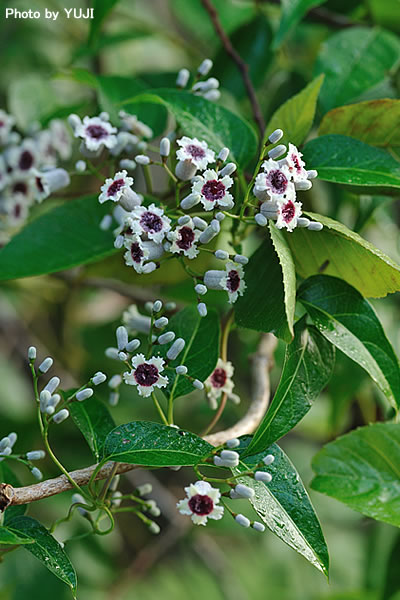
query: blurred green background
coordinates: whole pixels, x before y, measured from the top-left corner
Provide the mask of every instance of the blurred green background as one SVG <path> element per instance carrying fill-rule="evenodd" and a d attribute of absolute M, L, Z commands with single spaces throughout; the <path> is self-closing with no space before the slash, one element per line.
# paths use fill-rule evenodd
<path fill-rule="evenodd" d="M 163 510 L 161 535 L 152 538 L 145 527 L 131 517 L 121 518 L 115 533 L 104 538 L 86 538 L 68 543 L 66 549 L 78 571 L 80 600 L 166 599 L 251 600 L 273 599 L 284 600 L 386 600 L 400 598 L 398 533 L 394 528 L 363 518 L 332 499 L 310 492 L 325 534 L 331 558 L 330 582 L 272 534 L 244 531 L 228 518 L 203 528 L 192 528 L 173 508 L 193 474 L 185 468 L 179 472 L 136 473 L 125 478 L 122 489 L 128 491 L 139 481 L 154 481 L 154 496 Z M 205 56 L 216 60 L 212 75 L 221 79 L 222 104 L 251 118 L 250 109 L 242 81 L 222 50 L 200 0 L 121 0 L 103 22 L 102 31 L 88 44 L 89 24 L 88 20 L 19 20 L 0 18 L 0 106 L 16 114 L 21 128 L 39 116 L 45 122 L 53 116 L 65 116 L 72 111 L 94 114 L 96 108 L 92 90 L 70 79 L 71 68 L 83 67 L 97 74 L 122 75 L 153 86 L 173 85 L 178 70 L 183 67 L 194 70 Z M 114 329 L 129 299 L 109 290 L 71 287 L 56 275 L 5 283 L 0 290 L 0 436 L 14 430 L 19 433 L 19 448 L 23 451 L 40 446 L 25 355 L 29 344 L 37 345 L 41 356 L 55 356 L 54 374 L 59 374 L 66 388 L 102 369 L 110 375 L 116 366 L 104 356 L 104 348 L 114 344 Z M 400 4 L 399 0 L 330 1 L 314 11 L 293 29 L 275 54 L 270 49 L 273 33 L 279 25 L 280 6 L 274 2 L 235 0 L 213 0 L 223 24 L 242 56 L 251 64 L 251 71 L 266 121 L 281 103 L 299 91 L 312 79 L 315 62 L 325 40 L 347 23 L 377 24 L 396 33 L 400 30 Z M 360 368 L 339 354 L 332 382 L 309 414 L 281 443 L 308 486 L 312 476 L 310 460 L 323 443 L 354 427 L 378 419 L 389 410 L 382 396 Z M 400 263 L 398 226 L 400 218 L 399 204 L 389 199 L 357 197 L 319 182 L 313 187 L 308 207 L 343 221 Z M 69 590 L 22 549 L 7 555 L 0 569 L 0 600 L 69 598 Z M 250 382 L 247 377 L 247 355 L 255 350 L 258 337 L 254 332 L 242 331 L 233 334 L 228 355 L 236 366 L 236 384 L 243 404 L 228 409 L 223 421 L 229 425 L 245 411 Z M 54 447 L 70 470 L 91 463 L 91 457 L 77 429 L 69 419 L 57 432 Z M 128 390 L 113 413 L 117 423 L 146 418 L 154 419 L 152 404 Z M 178 407 L 182 426 L 202 428 L 213 416 L 201 394 L 194 393 Z M 397 352 L 400 348 L 399 303 L 395 296 L 373 303 Z M 47 524 L 67 511 L 71 500 L 69 493 L 30 506 L 30 513 Z M 189 288 L 173 274 L 170 281 L 158 281 L 148 292 L 149 300 L 159 295 L 184 303 Z M 113 260 L 85 268 L 86 276 L 131 276 Z M 52 0 L 32 0 L 29 5 L 19 0 L 6 4 L 20 10 L 62 10 L 67 4 Z M 83 533 L 86 526 L 76 516 L 70 524 L 56 531 L 59 540 Z M 272 380 L 276 388 L 283 359 L 283 347 L 279 345 Z M 398 97 L 396 79 L 375 97 Z M 22 470 L 18 474 L 25 485 L 33 482 L 31 476 Z M 85 1 L 71 0 L 67 7 L 87 8 Z M 58 474 L 47 460 L 43 468 L 47 476 Z M 97 189 L 89 177 L 84 190 Z M 94 2 L 99 11 L 103 2 Z"/>

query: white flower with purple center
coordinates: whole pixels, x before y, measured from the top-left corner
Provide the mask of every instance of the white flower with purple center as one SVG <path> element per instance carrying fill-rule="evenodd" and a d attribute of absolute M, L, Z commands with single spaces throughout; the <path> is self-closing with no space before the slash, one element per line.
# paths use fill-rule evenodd
<path fill-rule="evenodd" d="M 200 200 L 205 210 L 212 210 L 218 207 L 228 208 L 232 208 L 233 204 L 233 196 L 227 191 L 233 184 L 233 179 L 227 175 L 221 178 L 220 178 L 215 170 L 209 169 L 204 172 L 202 176 L 198 176 L 192 187 L 192 192 L 200 195 Z"/>
<path fill-rule="evenodd" d="M 222 393 L 226 393 L 229 397 L 232 393 L 234 385 L 232 378 L 234 371 L 233 366 L 231 362 L 222 360 L 222 358 L 219 358 L 215 369 L 207 379 L 204 384 L 208 399 L 212 408 L 216 409 L 216 401 L 220 398 Z"/>
<path fill-rule="evenodd" d="M 104 146 L 108 148 L 113 148 L 117 143 L 117 136 L 116 138 L 117 129 L 107 122 L 98 117 L 91 117 L 85 116 L 82 123 L 77 124 L 73 135 L 82 139 L 86 147 L 89 151 L 96 152 Z"/>
<path fill-rule="evenodd" d="M 9 135 L 15 122 L 14 117 L 8 114 L 3 110 L 0 109 L 0 145 L 4 145 L 7 143 Z"/>
<path fill-rule="evenodd" d="M 137 273 L 143 273 L 143 267 L 146 261 L 159 259 L 163 255 L 164 250 L 161 244 L 157 244 L 152 241 L 143 241 L 138 234 L 131 234 L 127 233 L 125 238 L 124 245 L 127 250 L 124 255 L 125 262 L 128 266 L 132 266 Z"/>
<path fill-rule="evenodd" d="M 246 287 L 244 276 L 243 267 L 239 265 L 232 262 L 228 262 L 225 267 L 226 268 L 226 272 L 225 276 L 221 279 L 220 284 L 222 288 L 228 292 L 229 303 L 235 303 L 239 295 L 242 296 Z"/>
<path fill-rule="evenodd" d="M 208 518 L 216 520 L 221 519 L 224 513 L 224 507 L 218 505 L 221 495 L 219 490 L 211 486 L 208 482 L 199 481 L 185 488 L 187 498 L 181 500 L 177 503 L 177 507 L 180 513 L 184 515 L 190 516 L 194 524 L 206 526 Z"/>
<path fill-rule="evenodd" d="M 295 145 L 289 143 L 289 148 L 288 153 L 285 160 L 288 166 L 290 174 L 295 182 L 307 180 L 308 176 L 305 168 L 305 163 L 302 159 L 302 152 L 301 154 Z"/>
<path fill-rule="evenodd" d="M 2 200 L 2 209 L 6 215 L 6 219 L 8 227 L 16 227 L 22 225 L 26 220 L 28 216 L 29 212 L 29 208 L 31 203 L 29 198 L 25 197 L 21 194 L 16 193 L 11 196 L 5 196 Z"/>
<path fill-rule="evenodd" d="M 133 233 L 147 236 L 147 238 L 157 243 L 161 243 L 166 234 L 171 229 L 170 225 L 171 221 L 168 217 L 164 216 L 164 210 L 156 206 L 152 203 L 149 207 L 139 206 L 134 208 L 127 220 L 131 228 Z"/>
<path fill-rule="evenodd" d="M 169 251 L 173 253 L 182 253 L 189 258 L 194 259 L 199 253 L 196 243 L 201 235 L 201 231 L 195 228 L 192 219 L 186 223 L 179 226 L 168 234 L 168 238 L 171 244 Z"/>
<path fill-rule="evenodd" d="M 34 199 L 36 191 L 35 182 L 35 178 L 29 177 L 29 178 L 22 176 L 12 176 L 10 180 L 7 188 L 7 192 L 12 195 L 17 195 L 21 196 L 29 203 Z"/>
<path fill-rule="evenodd" d="M 278 229 L 286 228 L 289 232 L 293 231 L 297 224 L 297 219 L 301 216 L 302 212 L 301 209 L 302 205 L 300 202 L 296 202 L 295 198 L 295 194 L 288 194 L 288 196 L 277 202 L 277 218 L 276 225 Z"/>
<path fill-rule="evenodd" d="M 21 145 L 11 148 L 7 153 L 6 157 L 7 161 L 14 171 L 23 176 L 28 176 L 34 167 L 39 163 L 40 157 L 40 153 L 36 144 L 32 139 L 25 139 Z"/>
<path fill-rule="evenodd" d="M 181 161 L 189 160 L 200 170 L 205 170 L 208 164 L 215 162 L 215 152 L 209 149 L 207 143 L 204 141 L 200 141 L 196 138 L 192 139 L 184 135 L 181 139 L 177 140 L 177 143 L 180 147 L 176 154 L 178 160 Z"/>
<path fill-rule="evenodd" d="M 113 178 L 108 178 L 105 182 L 101 188 L 101 193 L 99 197 L 99 201 L 101 204 L 109 200 L 114 202 L 118 202 L 126 189 L 131 187 L 134 182 L 133 178 L 128 176 L 126 170 L 122 170 L 124 171 L 117 172 Z"/>
<path fill-rule="evenodd" d="M 132 358 L 132 363 L 133 369 L 129 372 L 125 372 L 123 376 L 125 383 L 129 385 L 133 385 L 137 386 L 139 395 L 146 397 L 150 396 L 154 390 L 155 387 L 160 388 L 166 387 L 168 383 L 168 377 L 159 374 L 164 370 L 164 360 L 159 357 L 152 357 L 147 360 L 143 354 L 138 354 Z"/>
<path fill-rule="evenodd" d="M 289 168 L 286 164 L 281 164 L 271 159 L 264 162 L 262 166 L 265 171 L 258 174 L 255 181 L 254 192 L 257 198 L 264 200 L 268 198 L 272 199 L 276 199 L 283 196 L 286 192 L 291 182 L 291 176 Z"/>

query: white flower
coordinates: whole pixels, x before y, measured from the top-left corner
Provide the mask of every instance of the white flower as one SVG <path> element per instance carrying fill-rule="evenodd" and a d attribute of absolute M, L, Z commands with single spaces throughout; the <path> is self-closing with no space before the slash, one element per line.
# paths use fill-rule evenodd
<path fill-rule="evenodd" d="M 127 310 L 123 312 L 123 323 L 127 328 L 130 334 L 135 334 L 138 332 L 148 334 L 150 330 L 151 323 L 151 319 L 149 316 L 140 314 L 136 305 L 132 303 Z"/>
<path fill-rule="evenodd" d="M 54 146 L 59 155 L 62 160 L 67 160 L 71 157 L 72 151 L 72 146 L 70 134 L 64 121 L 60 119 L 54 119 L 50 122 L 49 126 L 52 137 L 53 146 Z"/>
<path fill-rule="evenodd" d="M 134 208 L 129 217 L 127 217 L 126 222 L 131 228 L 133 233 L 146 236 L 151 240 L 157 243 L 161 243 L 165 235 L 170 229 L 170 219 L 164 215 L 163 209 L 156 207 L 153 203 L 149 207 L 139 206 Z"/>
<path fill-rule="evenodd" d="M 193 185 L 192 192 L 199 194 L 201 196 L 200 200 L 205 210 L 212 210 L 220 206 L 220 207 L 231 208 L 233 205 L 233 197 L 227 190 L 233 185 L 233 181 L 231 177 L 226 175 L 220 179 L 216 171 L 208 168 L 203 174 L 203 176 L 199 176 Z"/>
<path fill-rule="evenodd" d="M 199 254 L 196 244 L 202 231 L 195 229 L 192 219 L 189 222 L 179 226 L 168 234 L 168 238 L 171 244 L 169 251 L 173 253 L 182 253 L 191 259 L 195 258 Z"/>
<path fill-rule="evenodd" d="M 295 145 L 289 143 L 289 148 L 288 153 L 285 159 L 294 182 L 303 181 L 308 179 L 307 170 L 303 167 L 305 167 L 305 163 L 302 159 L 302 152 L 301 154 Z"/>
<path fill-rule="evenodd" d="M 0 191 L 5 188 L 8 183 L 9 179 L 7 172 L 7 167 L 4 159 L 2 155 L 0 153 Z"/>
<path fill-rule="evenodd" d="M 226 393 L 229 398 L 232 394 L 234 385 L 232 378 L 234 371 L 233 365 L 228 361 L 224 361 L 220 358 L 219 358 L 215 369 L 207 379 L 204 384 L 208 399 L 212 408 L 216 409 L 216 402 L 220 397 L 222 393 Z"/>
<path fill-rule="evenodd" d="M 243 267 L 232 262 L 228 262 L 225 267 L 226 271 L 226 275 L 221 279 L 220 283 L 221 287 L 227 291 L 229 299 L 229 303 L 234 303 L 237 299 L 239 295 L 242 296 L 246 287 L 244 276 Z"/>
<path fill-rule="evenodd" d="M 164 250 L 161 244 L 157 244 L 152 241 L 143 241 L 138 234 L 132 234 L 125 237 L 124 245 L 127 251 L 124 255 L 125 262 L 128 266 L 132 266 L 137 273 L 143 273 L 143 267 L 145 262 L 149 260 L 157 260 L 163 255 Z"/>
<path fill-rule="evenodd" d="M 138 120 L 138 117 L 135 115 L 131 115 L 122 110 L 119 113 L 121 121 L 121 128 L 126 131 L 130 131 L 140 137 L 144 137 L 149 139 L 153 137 L 153 132 L 151 128 L 144 123 Z"/>
<path fill-rule="evenodd" d="M 55 146 L 53 142 L 52 135 L 48 128 L 39 132 L 35 137 L 37 144 L 40 157 L 39 158 L 38 162 L 40 165 L 47 166 L 51 167 L 57 165 L 57 154 Z"/>
<path fill-rule="evenodd" d="M 132 358 L 132 364 L 134 368 L 129 372 L 125 372 L 123 376 L 125 383 L 129 385 L 137 385 L 139 395 L 146 397 L 150 396 L 155 387 L 161 388 L 167 386 L 168 382 L 168 377 L 160 375 L 164 368 L 164 360 L 159 357 L 151 357 L 150 359 L 146 359 L 143 354 L 138 354 Z"/>
<path fill-rule="evenodd" d="M 40 156 L 36 143 L 32 139 L 26 138 L 20 146 L 16 146 L 7 151 L 6 160 L 13 169 L 14 172 L 24 176 L 28 176 L 34 167 L 38 165 Z"/>
<path fill-rule="evenodd" d="M 21 174 L 20 176 L 12 174 L 8 186 L 4 192 L 4 196 L 11 195 L 16 195 L 20 196 L 24 198 L 26 202 L 31 203 L 33 200 L 36 192 L 35 177 L 31 177 L 27 178 Z"/>
<path fill-rule="evenodd" d="M 206 526 L 208 518 L 218 520 L 222 518 L 224 511 L 223 506 L 217 506 L 221 496 L 220 491 L 212 486 L 207 482 L 199 481 L 184 488 L 188 498 L 181 500 L 177 503 L 177 508 L 181 514 L 190 516 L 194 524 Z"/>
<path fill-rule="evenodd" d="M 7 196 L 2 199 L 1 209 L 6 215 L 6 221 L 8 226 L 12 227 L 16 227 L 23 224 L 26 220 L 29 214 L 30 200 L 25 197 L 21 194 L 18 193 L 11 196 Z"/>
<path fill-rule="evenodd" d="M 114 202 L 118 202 L 126 189 L 131 187 L 134 181 L 132 177 L 127 176 L 127 171 L 123 170 L 115 174 L 113 178 L 107 178 L 105 182 L 101 188 L 101 193 L 99 197 L 99 202 L 103 203 L 108 200 L 110 200 Z"/>
<path fill-rule="evenodd" d="M 8 114 L 3 110 L 0 109 L 0 145 L 4 145 L 7 143 L 9 135 L 15 122 L 14 117 Z"/>
<path fill-rule="evenodd" d="M 211 163 L 215 161 L 215 153 L 209 149 L 207 143 L 204 141 L 200 141 L 196 138 L 192 139 L 184 135 L 181 139 L 177 140 L 177 143 L 180 147 L 176 154 L 178 160 L 181 161 L 190 160 L 199 170 L 203 170 L 207 168 L 208 163 Z"/>
<path fill-rule="evenodd" d="M 277 218 L 276 225 L 278 229 L 286 228 L 289 231 L 293 231 L 297 224 L 297 220 L 301 213 L 301 208 L 302 204 L 295 201 L 295 195 L 291 197 L 290 196 L 286 198 L 278 201 Z"/>
<path fill-rule="evenodd" d="M 117 144 L 117 139 L 116 135 L 117 129 L 108 122 L 104 121 L 99 117 L 91 117 L 85 116 L 82 123 L 77 124 L 73 135 L 82 139 L 86 147 L 90 151 L 95 152 L 103 147 L 112 148 Z"/>
<path fill-rule="evenodd" d="M 254 192 L 257 198 L 261 200 L 265 200 L 269 197 L 271 200 L 275 200 L 282 196 L 286 193 L 291 180 L 291 175 L 289 168 L 286 164 L 281 164 L 271 159 L 267 160 L 262 165 L 264 172 L 258 174 L 255 181 Z"/>

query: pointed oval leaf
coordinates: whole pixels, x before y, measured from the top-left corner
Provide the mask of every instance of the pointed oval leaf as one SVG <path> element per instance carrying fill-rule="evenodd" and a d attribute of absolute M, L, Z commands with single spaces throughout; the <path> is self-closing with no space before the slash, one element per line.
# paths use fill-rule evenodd
<path fill-rule="evenodd" d="M 5 462 L 0 462 L 0 483 L 7 483 L 14 487 L 21 487 L 21 484 L 19 480 L 13 472 L 8 466 Z M 27 511 L 27 505 L 11 505 L 5 510 L 3 520 L 3 524 L 7 526 L 12 519 L 17 516 L 22 515 Z"/>
<path fill-rule="evenodd" d="M 344 503 L 354 510 L 375 519 L 400 527 L 400 424 L 386 423 L 376 423 L 365 427 L 358 428 L 328 444 L 313 458 L 312 465 L 316 475 L 311 485 L 313 489 L 336 499 Z"/>
<path fill-rule="evenodd" d="M 293 337 L 293 327 L 296 285 L 294 265 L 289 248 L 281 231 L 270 223 L 265 241 L 252 256 L 245 270 L 246 289 L 244 294 L 235 304 L 235 319 L 238 325 L 259 331 L 272 332 L 289 343 Z"/>
<path fill-rule="evenodd" d="M 313 213 L 305 213 L 311 218 L 320 222 L 324 225 L 324 229 L 317 233 L 300 228 L 296 228 L 293 232 L 286 235 L 287 242 L 291 250 L 298 274 L 304 278 L 317 274 L 323 270 L 324 274 L 335 276 L 341 278 L 354 287 L 365 297 L 382 297 L 400 290 L 400 267 L 380 250 L 341 223 L 327 217 Z"/>
<path fill-rule="evenodd" d="M 294 330 L 295 334 L 293 342 L 287 346 L 284 365 L 280 381 L 272 401 L 264 418 L 254 434 L 245 454 L 253 454 L 263 451 L 293 428 L 304 416 L 310 409 L 314 401 L 330 379 L 334 365 L 335 351 L 334 346 L 323 337 L 316 328 L 306 326 L 304 318 L 296 324 Z"/>
<path fill-rule="evenodd" d="M 388 152 L 368 145 L 356 139 L 342 135 L 330 134 L 312 140 L 307 143 L 303 150 L 304 159 L 309 169 L 317 169 L 319 178 L 326 181 L 343 185 L 355 194 L 396 194 L 400 188 L 400 164 Z"/>
<path fill-rule="evenodd" d="M 85 438 L 97 462 L 100 460 L 101 452 L 102 447 L 107 436 L 115 427 L 115 423 L 110 413 L 105 405 L 100 401 L 93 397 L 81 402 L 76 402 L 70 403 L 69 410 L 73 420 Z"/>
<path fill-rule="evenodd" d="M 366 370 L 397 411 L 400 404 L 400 366 L 397 358 L 372 307 L 361 295 L 357 290 L 338 278 L 325 275 L 319 275 L 308 278 L 299 288 L 298 299 L 304 306 L 316 326 L 325 337 L 345 354 Z"/>
<path fill-rule="evenodd" d="M 117 427 L 107 436 L 103 450 L 103 459 L 132 464 L 137 464 L 157 467 L 182 465 L 183 466 L 191 466 L 199 463 L 201 459 L 212 451 L 212 446 L 194 434 L 177 428 L 150 422 L 135 421 Z"/>
<path fill-rule="evenodd" d="M 70 587 L 75 597 L 76 594 L 77 580 L 75 570 L 63 548 L 44 526 L 36 520 L 27 516 L 19 516 L 12 519 L 9 526 L 14 530 L 32 538 L 35 543 L 24 545 L 24 548 L 33 554 L 48 569 L 57 577 Z"/>
<path fill-rule="evenodd" d="M 288 34 L 302 19 L 311 8 L 322 4 L 327 0 L 282 0 L 281 3 L 282 8 L 281 17 L 278 30 L 275 36 L 273 46 L 274 49 L 278 48 L 279 46 Z"/>
<path fill-rule="evenodd" d="M 12 530 L 11 528 L 0 526 L 0 545 L 21 545 L 34 543 L 35 540 L 28 536 L 27 536 L 20 532 Z"/>

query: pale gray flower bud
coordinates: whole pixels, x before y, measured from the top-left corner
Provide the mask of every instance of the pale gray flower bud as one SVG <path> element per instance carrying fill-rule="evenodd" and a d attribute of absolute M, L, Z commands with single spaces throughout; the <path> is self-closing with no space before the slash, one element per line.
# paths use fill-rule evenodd
<path fill-rule="evenodd" d="M 319 222 L 311 222 L 308 227 L 307 229 L 313 231 L 321 231 L 323 228 L 323 224 Z"/>
<path fill-rule="evenodd" d="M 268 224 L 268 220 L 267 219 L 263 214 L 259 213 L 255 215 L 255 220 L 258 225 L 262 227 L 266 226 Z"/>
<path fill-rule="evenodd" d="M 139 339 L 135 339 L 128 342 L 128 344 L 126 346 L 126 350 L 129 352 L 133 352 L 139 347 L 141 342 L 140 341 Z"/>
<path fill-rule="evenodd" d="M 127 360 L 128 358 L 128 354 L 126 352 L 122 351 L 121 350 L 118 354 L 118 356 L 119 360 L 123 362 Z"/>
<path fill-rule="evenodd" d="M 151 161 L 150 162 L 150 158 L 146 155 L 140 154 L 135 156 L 135 160 L 137 164 L 144 166 L 149 165 Z"/>
<path fill-rule="evenodd" d="M 40 403 L 40 408 L 41 412 L 45 412 L 47 405 L 51 398 L 51 393 L 47 390 L 42 390 L 39 397 Z"/>
<path fill-rule="evenodd" d="M 235 172 L 237 167 L 235 163 L 231 162 L 227 164 L 226 164 L 220 172 L 220 174 L 222 177 L 231 175 Z"/>
<path fill-rule="evenodd" d="M 116 374 L 111 377 L 108 383 L 108 385 L 111 389 L 115 389 L 116 388 L 120 385 L 122 381 L 122 377 L 118 374 Z"/>
<path fill-rule="evenodd" d="M 197 228 L 203 231 L 207 226 L 208 225 L 207 222 L 199 217 L 195 216 L 194 218 L 193 216 L 193 223 L 195 226 Z"/>
<path fill-rule="evenodd" d="M 197 305 L 197 309 L 201 317 L 206 317 L 207 315 L 207 307 L 205 303 L 202 302 Z"/>
<path fill-rule="evenodd" d="M 225 147 L 223 148 L 222 148 L 218 155 L 217 159 L 223 162 L 225 162 L 226 161 L 228 157 L 230 152 L 229 148 Z"/>
<path fill-rule="evenodd" d="M 75 168 L 77 172 L 81 172 L 82 173 L 86 171 L 87 167 L 86 162 L 82 160 L 78 160 L 75 164 Z"/>
<path fill-rule="evenodd" d="M 119 393 L 117 392 L 112 392 L 109 397 L 109 405 L 113 407 L 117 405 L 119 401 Z"/>
<path fill-rule="evenodd" d="M 283 132 L 281 129 L 277 129 L 271 133 L 268 138 L 268 139 L 272 145 L 278 142 L 283 136 Z"/>
<path fill-rule="evenodd" d="M 156 328 L 161 329 L 165 327 L 168 323 L 169 322 L 167 317 L 163 316 L 164 317 L 161 317 L 154 322 L 154 324 Z"/>
<path fill-rule="evenodd" d="M 183 375 L 187 374 L 188 370 L 186 366 L 182 365 L 178 365 L 175 370 L 177 375 Z"/>
<path fill-rule="evenodd" d="M 268 154 L 269 158 L 274 159 L 278 158 L 285 153 L 287 149 L 285 145 L 281 144 L 279 144 L 279 145 L 269 151 Z"/>
<path fill-rule="evenodd" d="M 191 193 L 181 201 L 180 205 L 182 209 L 187 210 L 188 210 L 193 207 L 199 203 L 201 198 L 200 194 L 195 193 Z"/>
<path fill-rule="evenodd" d="M 168 157 L 170 153 L 170 141 L 168 137 L 163 137 L 160 142 L 160 156 L 164 158 Z"/>
<path fill-rule="evenodd" d="M 271 465 L 274 462 L 275 458 L 272 454 L 268 454 L 270 455 L 266 455 L 263 459 L 262 462 L 267 466 Z"/>
<path fill-rule="evenodd" d="M 148 508 L 147 510 L 152 516 L 157 517 L 161 515 L 161 511 L 159 507 L 157 505 L 155 501 L 156 500 L 150 500 L 147 502 Z"/>
<path fill-rule="evenodd" d="M 142 197 L 129 187 L 124 189 L 119 202 L 124 209 L 129 212 L 133 210 L 136 206 L 140 206 L 142 202 Z"/>
<path fill-rule="evenodd" d="M 243 484 L 240 483 L 235 486 L 235 492 L 242 497 L 245 498 L 249 499 L 254 497 L 255 493 L 255 491 L 251 488 Z"/>
<path fill-rule="evenodd" d="M 93 389 L 89 388 L 85 388 L 85 389 L 78 391 L 75 396 L 78 401 L 80 402 L 85 400 L 89 398 L 94 394 Z"/>
<path fill-rule="evenodd" d="M 43 477 L 43 475 L 41 471 L 36 467 L 33 467 L 31 470 L 31 474 L 32 474 L 34 478 L 40 481 Z"/>
<path fill-rule="evenodd" d="M 45 452 L 42 450 L 39 450 L 35 451 L 30 451 L 26 453 L 26 456 L 27 460 L 32 461 L 40 460 L 45 458 Z"/>
<path fill-rule="evenodd" d="M 123 350 L 125 349 L 128 342 L 128 334 L 127 329 L 123 326 L 119 326 L 116 331 L 117 346 L 119 350 Z"/>
<path fill-rule="evenodd" d="M 207 288 L 217 290 L 223 290 L 221 283 L 222 278 L 225 277 L 225 271 L 217 270 L 208 270 L 204 275 L 204 284 Z"/>
<path fill-rule="evenodd" d="M 253 528 L 254 529 L 259 532 L 263 532 L 265 531 L 265 527 L 262 523 L 255 521 L 252 526 Z"/>
<path fill-rule="evenodd" d="M 190 216 L 188 215 L 184 215 L 178 219 L 178 224 L 180 225 L 184 225 L 190 222 L 191 220 Z"/>
<path fill-rule="evenodd" d="M 228 450 L 222 450 L 220 454 L 221 459 L 224 460 L 230 460 L 234 461 L 239 460 L 239 455 L 236 451 Z"/>
<path fill-rule="evenodd" d="M 220 222 L 222 222 L 225 218 L 225 214 L 221 212 L 219 212 L 215 214 L 215 218 Z"/>
<path fill-rule="evenodd" d="M 176 81 L 176 86 L 181 88 L 185 88 L 188 82 L 190 75 L 190 73 L 188 69 L 184 68 L 179 71 Z"/>
<path fill-rule="evenodd" d="M 223 260 L 227 260 L 229 257 L 229 253 L 223 250 L 219 249 L 217 250 L 216 250 L 214 254 L 217 259 Z"/>
<path fill-rule="evenodd" d="M 11 446 L 10 440 L 8 436 L 3 438 L 2 439 L 0 442 L 0 452 L 2 452 L 7 448 Z"/>
<path fill-rule="evenodd" d="M 53 364 L 53 359 L 50 357 L 48 357 L 43 360 L 43 362 L 39 365 L 38 369 L 40 372 L 44 374 L 45 373 L 51 368 Z"/>
<path fill-rule="evenodd" d="M 160 528 L 158 524 L 152 521 L 149 525 L 149 530 L 151 533 L 156 535 L 160 533 Z"/>
<path fill-rule="evenodd" d="M 175 333 L 171 331 L 169 331 L 164 333 L 158 337 L 158 342 L 160 345 L 164 345 L 171 342 L 175 339 Z"/>
<path fill-rule="evenodd" d="M 308 169 L 307 174 L 308 179 L 313 179 L 317 177 L 318 176 L 318 172 L 315 170 L 309 170 Z"/>
<path fill-rule="evenodd" d="M 213 61 L 211 59 L 207 58 L 202 61 L 197 70 L 199 75 L 204 76 L 208 75 L 213 65 Z"/>
<path fill-rule="evenodd" d="M 7 437 L 8 437 L 10 443 L 10 447 L 13 447 L 16 441 L 17 441 L 17 437 L 18 437 L 16 433 L 15 432 L 11 432 Z"/>
<path fill-rule="evenodd" d="M 230 449 L 232 449 L 238 447 L 240 444 L 240 440 L 237 438 L 232 438 L 226 442 L 226 446 Z"/>
<path fill-rule="evenodd" d="M 99 118 L 104 121 L 108 122 L 110 120 L 110 116 L 108 112 L 104 111 L 103 111 L 99 114 Z"/>
<path fill-rule="evenodd" d="M 176 166 L 175 174 L 180 180 L 185 181 L 190 181 L 195 174 L 197 170 L 196 165 L 192 163 L 190 159 L 185 159 L 187 160 L 179 161 Z"/>
<path fill-rule="evenodd" d="M 126 158 L 120 160 L 119 165 L 121 169 L 125 169 L 129 171 L 135 170 L 137 166 L 135 161 L 130 159 L 126 159 Z"/>
<path fill-rule="evenodd" d="M 257 481 L 261 481 L 267 483 L 269 483 L 272 479 L 272 478 L 271 474 L 266 472 L 260 471 L 256 471 L 254 475 L 255 480 Z"/>
<path fill-rule="evenodd" d="M 207 293 L 207 291 L 208 291 L 206 286 L 202 284 L 197 284 L 194 289 L 197 294 L 199 295 L 203 295 Z"/>
<path fill-rule="evenodd" d="M 112 216 L 110 215 L 104 215 L 99 225 L 100 229 L 104 231 L 109 230 L 112 224 Z"/>
<path fill-rule="evenodd" d="M 124 243 L 124 236 L 122 235 L 118 235 L 115 240 L 114 242 L 114 246 L 116 249 L 120 249 L 123 247 Z"/>
<path fill-rule="evenodd" d="M 243 265 L 247 265 L 249 261 L 249 260 L 246 256 L 240 255 L 235 255 L 234 257 L 234 261 L 239 264 Z"/>
<path fill-rule="evenodd" d="M 37 352 L 36 347 L 32 346 L 28 348 L 28 358 L 30 361 L 34 361 L 36 358 Z"/>
<path fill-rule="evenodd" d="M 56 377 L 52 377 L 49 381 L 45 387 L 43 391 L 45 390 L 49 391 L 51 395 L 53 394 L 59 385 L 60 383 L 60 378 Z"/>
<path fill-rule="evenodd" d="M 185 345 L 185 340 L 182 338 L 177 338 L 169 349 L 167 353 L 167 358 L 170 360 L 175 360 L 182 350 L 184 349 Z"/>
<path fill-rule="evenodd" d="M 174 302 L 167 302 L 165 305 L 165 310 L 168 311 L 174 311 L 176 308 L 176 303 Z"/>
<path fill-rule="evenodd" d="M 105 350 L 105 355 L 107 358 L 116 359 L 114 360 L 118 359 L 118 349 L 116 348 L 110 347 Z"/>
<path fill-rule="evenodd" d="M 150 274 L 152 272 L 157 269 L 157 267 L 156 263 L 152 262 L 149 262 L 144 265 L 142 269 L 142 273 L 146 274 Z"/>
<path fill-rule="evenodd" d="M 212 240 L 220 231 L 220 223 L 215 219 L 213 219 L 208 227 L 200 234 L 199 238 L 199 242 L 203 244 L 205 244 Z"/>
<path fill-rule="evenodd" d="M 200 390 L 204 389 L 204 383 L 197 379 L 196 378 L 193 382 L 193 387 Z"/>
<path fill-rule="evenodd" d="M 296 190 L 305 191 L 311 189 L 312 185 L 311 181 L 307 180 L 303 180 L 294 183 L 295 187 Z"/>
<path fill-rule="evenodd" d="M 92 383 L 95 385 L 99 385 L 105 382 L 107 378 L 105 374 L 99 371 L 100 372 L 96 372 L 92 378 Z"/>
<path fill-rule="evenodd" d="M 296 226 L 302 228 L 308 228 L 311 222 L 308 218 L 304 217 L 298 217 L 297 220 Z"/>
<path fill-rule="evenodd" d="M 81 124 L 81 120 L 79 116 L 75 114 L 70 114 L 67 119 L 67 121 L 73 131 Z"/>
<path fill-rule="evenodd" d="M 136 489 L 136 493 L 141 497 L 151 494 L 153 487 L 151 483 L 144 483 L 146 484 L 139 485 Z"/>
<path fill-rule="evenodd" d="M 242 514 L 238 514 L 237 516 L 236 514 L 235 520 L 237 523 L 243 527 L 247 528 L 250 527 L 250 520 Z"/>
<path fill-rule="evenodd" d="M 53 416 L 53 421 L 57 424 L 59 424 L 65 420 L 69 417 L 69 412 L 67 409 L 63 409 Z"/>
<path fill-rule="evenodd" d="M 152 310 L 153 313 L 157 313 L 161 311 L 162 307 L 163 306 L 161 301 L 160 300 L 156 300 L 153 305 Z"/>

